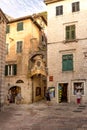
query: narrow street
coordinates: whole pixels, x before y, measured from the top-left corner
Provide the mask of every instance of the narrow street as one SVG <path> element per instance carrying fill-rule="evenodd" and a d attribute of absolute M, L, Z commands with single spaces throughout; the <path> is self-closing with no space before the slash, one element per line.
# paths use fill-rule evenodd
<path fill-rule="evenodd" d="M 50 104 L 49 106 L 44 102 L 46 101 L 43 101 L 39 102 L 28 105 L 20 104 L 22 105 L 10 104 L 9 106 L 5 106 L 5 107 L 4 111 L 0 113 L 0 130 L 87 130 L 87 104 L 78 106 L 79 105 L 74 104 L 64 103 L 57 105 L 59 104 Z"/>

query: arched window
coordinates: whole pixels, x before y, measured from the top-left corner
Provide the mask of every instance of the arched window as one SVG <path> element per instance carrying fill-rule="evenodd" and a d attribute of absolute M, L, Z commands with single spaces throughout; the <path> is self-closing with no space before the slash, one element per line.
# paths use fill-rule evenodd
<path fill-rule="evenodd" d="M 24 81 L 22 80 L 17 80 L 16 83 L 24 83 Z"/>

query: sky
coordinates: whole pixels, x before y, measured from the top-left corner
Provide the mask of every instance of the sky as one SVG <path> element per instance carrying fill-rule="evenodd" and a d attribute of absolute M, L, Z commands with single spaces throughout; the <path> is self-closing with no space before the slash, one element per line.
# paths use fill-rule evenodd
<path fill-rule="evenodd" d="M 46 6 L 44 2 L 44 0 L 0 0 L 0 7 L 4 13 L 14 18 L 23 17 L 23 16 L 32 15 L 32 14 L 46 11 Z"/>

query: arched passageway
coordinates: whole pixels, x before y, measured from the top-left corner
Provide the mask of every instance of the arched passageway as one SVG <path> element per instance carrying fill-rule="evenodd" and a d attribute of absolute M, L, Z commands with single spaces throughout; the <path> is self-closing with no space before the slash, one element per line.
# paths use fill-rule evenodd
<path fill-rule="evenodd" d="M 44 98 L 46 90 L 46 85 L 47 81 L 46 83 L 46 77 L 40 74 L 38 75 L 36 75 L 32 76 L 32 102 L 38 101 Z"/>
<path fill-rule="evenodd" d="M 9 89 L 9 90 L 11 93 L 11 102 L 9 103 L 15 103 L 15 98 L 20 91 L 21 93 L 21 88 L 18 86 L 14 86 Z"/>

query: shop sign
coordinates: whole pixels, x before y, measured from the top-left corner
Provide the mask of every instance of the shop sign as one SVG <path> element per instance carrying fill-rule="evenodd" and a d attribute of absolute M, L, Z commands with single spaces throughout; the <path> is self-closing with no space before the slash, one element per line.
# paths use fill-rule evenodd
<path fill-rule="evenodd" d="M 53 81 L 53 76 L 49 76 L 49 81 Z"/>

